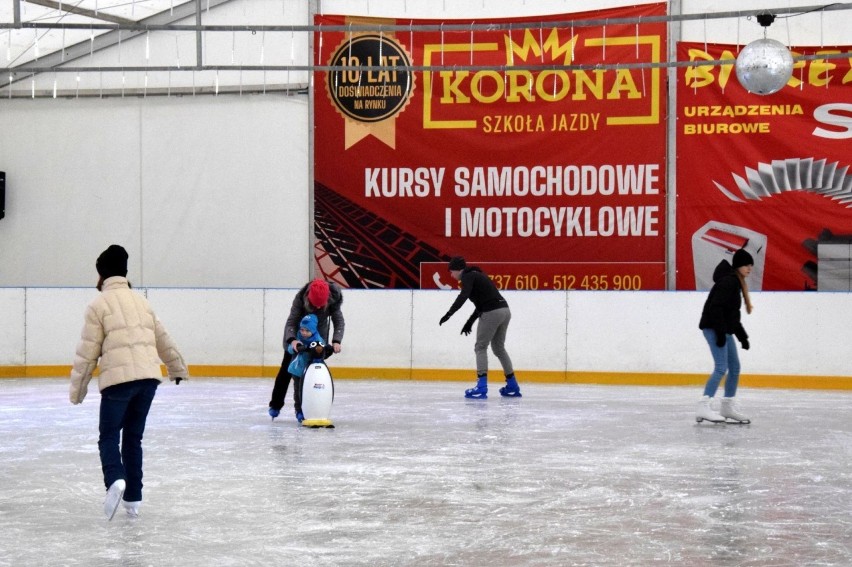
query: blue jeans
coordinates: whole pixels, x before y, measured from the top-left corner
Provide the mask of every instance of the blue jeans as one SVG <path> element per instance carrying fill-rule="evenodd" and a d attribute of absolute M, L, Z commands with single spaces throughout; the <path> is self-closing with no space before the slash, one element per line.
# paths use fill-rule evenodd
<path fill-rule="evenodd" d="M 105 485 L 108 489 L 117 479 L 126 479 L 126 489 L 123 499 L 130 502 L 142 501 L 142 468 L 143 456 L 141 444 L 147 417 L 159 383 L 158 379 L 142 379 L 107 387 L 101 393 L 99 429 L 100 433 L 98 444 Z M 119 451 L 119 439 L 122 445 Z"/>
<path fill-rule="evenodd" d="M 702 329 L 705 338 L 709 345 L 714 364 L 714 369 L 705 386 L 704 395 L 714 397 L 722 378 L 727 372 L 727 378 L 725 379 L 724 392 L 725 397 L 734 397 L 736 393 L 740 371 L 740 363 L 734 335 L 726 334 L 726 344 L 720 348 L 716 343 L 716 332 L 712 329 Z"/>

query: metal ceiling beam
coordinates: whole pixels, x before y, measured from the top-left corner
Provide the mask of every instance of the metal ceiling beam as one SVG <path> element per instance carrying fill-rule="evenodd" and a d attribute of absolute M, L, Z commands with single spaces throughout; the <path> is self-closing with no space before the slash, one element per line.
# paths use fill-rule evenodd
<path fill-rule="evenodd" d="M 200 68 L 203 63 L 203 35 L 201 31 L 196 31 L 196 66 Z M 196 25 L 201 25 L 201 0 L 195 0 L 196 10 L 195 9 Z"/>
<path fill-rule="evenodd" d="M 98 20 L 124 25 L 136 25 L 136 21 L 123 18 L 117 16 L 113 16 L 102 11 L 93 11 L 66 3 L 55 2 L 51 0 L 26 0 L 28 4 L 33 4 L 57 10 L 58 11 L 87 17 Z"/>
<path fill-rule="evenodd" d="M 717 59 L 709 60 L 701 60 L 680 61 L 670 60 L 654 62 L 622 63 L 550 64 L 480 65 L 453 64 L 392 66 L 388 65 L 273 65 L 221 65 L 177 66 L 173 65 L 113 66 L 109 67 L 93 66 L 58 67 L 50 69 L 41 66 L 17 67 L 10 69 L 0 68 L 0 74 L 15 71 L 21 72 L 27 78 L 43 72 L 60 73 L 108 73 L 112 72 L 135 73 L 178 72 L 216 72 L 221 71 L 244 72 L 329 72 L 352 71 L 371 72 L 404 70 L 410 72 L 470 71 L 493 71 L 497 72 L 518 71 L 540 72 L 545 71 L 599 71 L 633 69 L 654 69 L 734 65 L 737 59 Z M 793 61 L 817 61 L 852 58 L 852 51 L 793 56 Z"/>
<path fill-rule="evenodd" d="M 114 31 L 122 29 L 139 32 L 153 31 L 258 32 L 350 32 L 354 33 L 363 32 L 441 32 L 499 31 L 522 30 L 532 27 L 559 28 L 679 22 L 754 17 L 768 14 L 794 16 L 809 13 L 852 10 L 852 3 L 831 3 L 805 6 L 763 8 L 733 11 L 693 13 L 670 15 L 593 19 L 555 20 L 539 21 L 476 23 L 463 24 L 451 23 L 429 24 L 384 24 L 292 25 L 176 25 L 141 22 L 128 26 L 113 24 L 71 24 L 40 22 L 23 22 L 19 24 L 0 23 L 0 29 L 102 29 Z"/>
<path fill-rule="evenodd" d="M 188 2 L 156 14 L 132 24 L 133 30 L 129 30 L 121 24 L 115 24 L 122 27 L 115 29 L 115 25 L 111 25 L 112 31 L 96 36 L 91 40 L 86 40 L 39 58 L 37 67 L 39 71 L 34 71 L 32 62 L 23 63 L 10 69 L 0 81 L 0 88 L 11 85 L 38 72 L 52 71 L 68 63 L 90 55 L 147 32 L 146 26 L 168 26 L 176 22 L 196 15 L 197 10 L 200 6 L 200 0 L 193 2 Z M 231 0 L 205 0 L 207 10 L 233 1 Z M 110 25 L 108 24 L 94 24 L 90 26 L 83 24 L 81 29 L 98 29 L 98 25 Z M 59 29 L 69 25 L 60 25 L 50 26 Z M 200 59 L 196 61 L 196 67 L 204 63 Z M 18 6 L 18 0 L 14 3 Z M 11 74 L 12 80 L 8 79 Z"/>
<path fill-rule="evenodd" d="M 60 98 L 64 99 L 77 98 L 104 98 L 159 97 L 209 95 L 278 95 L 294 97 L 308 95 L 308 83 L 295 83 L 293 84 L 279 84 L 267 85 L 259 84 L 214 86 L 179 86 L 142 88 L 138 87 L 122 88 L 92 88 L 80 90 L 70 89 L 62 89 L 55 92 L 51 89 L 45 90 L 28 90 L 15 92 L 10 98 L 3 95 L 2 99 Z"/>

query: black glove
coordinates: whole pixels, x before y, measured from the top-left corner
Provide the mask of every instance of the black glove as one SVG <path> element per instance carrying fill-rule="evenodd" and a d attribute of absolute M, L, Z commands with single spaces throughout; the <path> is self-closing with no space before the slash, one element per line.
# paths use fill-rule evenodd
<path fill-rule="evenodd" d="M 450 319 L 450 315 L 449 314 L 445 314 L 440 320 L 439 322 L 439 326 L 442 325 Z"/>
<path fill-rule="evenodd" d="M 295 348 L 295 352 L 298 353 L 300 353 L 305 350 L 305 346 L 303 343 L 299 342 L 298 341 Z"/>
<path fill-rule="evenodd" d="M 716 339 L 716 343 L 718 347 L 724 347 L 726 343 L 726 335 L 724 331 L 716 330 L 715 329 Z"/>
<path fill-rule="evenodd" d="M 744 338 L 740 340 L 742 348 L 745 350 L 749 350 L 750 346 L 750 344 L 747 338 Z"/>
<path fill-rule="evenodd" d="M 181 384 L 179 383 L 184 379 L 181 377 L 176 377 L 175 380 L 175 384 L 177 385 Z"/>
<path fill-rule="evenodd" d="M 471 315 L 461 330 L 461 334 L 465 335 L 469 335 L 472 331 L 472 327 L 474 322 L 479 318 L 480 314 L 476 309 Z"/>

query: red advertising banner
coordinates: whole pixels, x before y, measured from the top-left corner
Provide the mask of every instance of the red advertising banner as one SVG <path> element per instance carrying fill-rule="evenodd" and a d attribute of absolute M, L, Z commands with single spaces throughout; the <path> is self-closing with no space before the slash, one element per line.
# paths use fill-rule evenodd
<path fill-rule="evenodd" d="M 315 33 L 316 64 L 333 68 L 315 74 L 315 177 L 314 200 L 315 256 L 319 273 L 349 288 L 438 288 L 451 255 L 464 255 L 470 263 L 495 271 L 504 289 L 651 289 L 665 289 L 666 159 L 666 123 L 665 68 L 594 68 L 598 65 L 663 62 L 667 55 L 665 23 L 643 23 L 641 17 L 666 14 L 665 2 L 576 14 L 452 24 L 495 25 L 462 31 L 442 31 L 442 21 L 363 20 L 344 16 L 316 15 L 316 25 L 339 27 Z M 426 30 L 386 32 L 346 31 L 346 26 L 373 24 L 432 26 Z M 604 24 L 620 18 L 637 18 L 629 23 Z M 595 25 L 581 25 L 580 20 L 595 20 Z"/>
<path fill-rule="evenodd" d="M 680 67 L 678 84 L 676 240 L 677 290 L 709 289 L 714 268 L 722 258 L 730 260 L 733 251 L 744 246 L 756 260 L 749 284 L 753 290 L 789 290 L 852 291 L 852 155 L 852 62 L 844 58 L 830 58 L 826 55 L 850 51 L 847 47 L 791 47 L 793 55 L 823 56 L 796 62 L 791 80 L 779 92 L 765 96 L 749 93 L 738 82 L 733 65 Z M 735 60 L 740 48 L 730 45 L 679 43 L 678 61 Z"/>

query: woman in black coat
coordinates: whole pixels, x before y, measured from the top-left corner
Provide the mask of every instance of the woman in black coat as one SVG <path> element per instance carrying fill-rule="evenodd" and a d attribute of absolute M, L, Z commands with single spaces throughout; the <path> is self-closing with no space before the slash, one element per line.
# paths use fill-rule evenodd
<path fill-rule="evenodd" d="M 704 394 L 698 405 L 696 416 L 697 421 L 725 422 L 727 418 L 742 423 L 750 423 L 749 419 L 739 412 L 735 404 L 735 399 L 740 371 L 740 363 L 734 337 L 741 343 L 743 349 L 749 350 L 748 336 L 741 323 L 740 311 L 743 299 L 745 299 L 747 313 L 751 313 L 752 309 L 745 280 L 751 272 L 754 262 L 752 257 L 745 249 L 739 249 L 733 254 L 732 265 L 725 259 L 716 267 L 713 277 L 714 282 L 704 306 L 699 326 L 708 342 L 714 363 L 714 369 L 705 385 Z M 711 408 L 710 401 L 714 397 L 722 379 L 727 374 L 719 414 Z"/>

